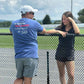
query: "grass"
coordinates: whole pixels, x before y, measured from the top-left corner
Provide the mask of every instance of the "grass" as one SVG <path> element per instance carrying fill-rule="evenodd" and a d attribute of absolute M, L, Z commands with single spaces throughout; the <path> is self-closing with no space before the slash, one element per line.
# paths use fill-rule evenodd
<path fill-rule="evenodd" d="M 57 47 L 58 41 L 58 37 L 56 36 L 51 37 L 53 36 L 38 36 L 38 37 L 37 41 L 38 39 L 39 49 L 56 49 Z"/>
<path fill-rule="evenodd" d="M 9 29 L 7 28 L 2 28 L 1 30 L 0 28 L 0 33 L 10 33 Z"/>
<path fill-rule="evenodd" d="M 42 36 L 44 37 L 40 36 L 38 38 L 39 49 L 56 49 L 58 44 L 58 37 L 56 36 Z M 75 49 L 78 50 L 84 50 L 84 37 L 75 37 Z"/>
<path fill-rule="evenodd" d="M 58 37 L 56 36 L 38 36 L 37 41 L 38 39 L 38 45 L 39 49 L 56 49 L 58 44 Z M 4 36 L 0 36 L 0 40 L 1 38 L 0 43 L 0 48 L 13 48 L 14 44 L 13 45 L 13 40 L 12 36 L 7 35 L 9 36 L 2 35 Z M 84 50 L 84 37 L 76 37 L 75 40 L 75 49 L 78 50 Z"/>
<path fill-rule="evenodd" d="M 38 36 L 37 41 L 38 39 L 38 43 L 39 45 L 38 44 L 39 49 L 56 49 L 58 44 L 58 37 L 56 36 Z M 5 35 L 0 35 L 0 40 L 1 38 L 0 43 L 0 48 L 13 48 L 14 44 L 13 45 L 13 40 L 12 36 L 8 35 L 7 36 Z M 84 50 L 84 37 L 76 37 L 75 40 L 75 49 L 78 50 Z M 0 29 L 0 33 L 9 33 L 9 29 Z M 84 34 L 84 29 L 80 29 L 81 34 Z"/>
<path fill-rule="evenodd" d="M 0 40 L 1 38 L 0 43 L 0 48 L 13 48 L 14 44 L 13 45 L 13 40 L 12 36 L 6 35 L 8 36 L 4 35 L 0 35 Z"/>

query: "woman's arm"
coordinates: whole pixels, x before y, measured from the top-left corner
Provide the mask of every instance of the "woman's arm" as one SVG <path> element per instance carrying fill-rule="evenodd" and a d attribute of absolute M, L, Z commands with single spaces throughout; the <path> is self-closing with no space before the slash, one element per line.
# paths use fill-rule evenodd
<path fill-rule="evenodd" d="M 76 34 L 80 34 L 80 31 L 77 25 L 74 20 L 70 17 L 68 17 L 69 21 L 72 23 L 74 30 Z"/>
<path fill-rule="evenodd" d="M 44 28 L 42 32 L 39 33 L 41 34 L 45 34 L 46 33 L 47 34 L 58 33 L 62 35 L 64 37 L 66 37 L 67 32 L 65 32 L 58 30 L 53 29 L 49 30 L 48 31 Z"/>
<path fill-rule="evenodd" d="M 46 33 L 50 34 L 53 33 L 58 33 L 62 35 L 64 37 L 66 37 L 67 32 L 64 32 L 59 30 L 51 29 L 52 30 L 48 30 Z"/>

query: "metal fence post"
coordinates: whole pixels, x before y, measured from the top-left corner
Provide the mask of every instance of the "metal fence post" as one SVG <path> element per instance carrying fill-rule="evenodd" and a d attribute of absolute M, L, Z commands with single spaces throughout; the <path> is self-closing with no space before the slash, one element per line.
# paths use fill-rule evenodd
<path fill-rule="evenodd" d="M 47 50 L 47 84 L 50 84 L 49 75 L 49 52 Z"/>

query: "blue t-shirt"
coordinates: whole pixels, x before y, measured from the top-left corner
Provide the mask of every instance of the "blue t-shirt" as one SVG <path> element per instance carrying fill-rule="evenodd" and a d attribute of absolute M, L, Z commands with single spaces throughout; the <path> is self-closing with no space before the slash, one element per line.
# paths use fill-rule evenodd
<path fill-rule="evenodd" d="M 42 32 L 43 31 L 43 27 L 36 21 L 31 19 L 25 18 L 23 18 L 12 22 L 10 29 L 11 33 L 12 31 L 14 42 L 15 54 L 15 58 L 38 58 L 38 51 L 37 36 L 37 32 Z"/>

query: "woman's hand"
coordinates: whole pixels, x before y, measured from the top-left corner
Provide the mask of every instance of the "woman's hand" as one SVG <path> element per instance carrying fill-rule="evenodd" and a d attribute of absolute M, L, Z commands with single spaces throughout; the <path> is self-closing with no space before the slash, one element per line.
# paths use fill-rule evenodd
<path fill-rule="evenodd" d="M 69 21 L 71 22 L 75 21 L 70 17 L 68 17 Z"/>
<path fill-rule="evenodd" d="M 72 23 L 74 31 L 75 31 L 75 34 L 80 34 L 80 31 L 77 25 L 74 20 L 70 17 L 68 17 L 69 21 Z"/>
<path fill-rule="evenodd" d="M 68 32 L 59 31 L 59 32 L 63 37 L 67 37 L 66 36 Z"/>

